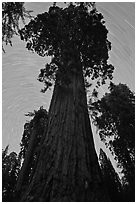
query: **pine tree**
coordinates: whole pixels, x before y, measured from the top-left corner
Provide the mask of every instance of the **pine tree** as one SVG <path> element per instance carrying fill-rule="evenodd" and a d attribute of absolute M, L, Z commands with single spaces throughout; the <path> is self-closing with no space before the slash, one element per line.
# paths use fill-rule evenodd
<path fill-rule="evenodd" d="M 45 90 L 51 85 L 53 81 L 55 82 L 53 94 L 49 110 L 47 131 L 44 135 L 44 141 L 40 149 L 40 153 L 34 175 L 26 191 L 20 201 L 33 201 L 37 202 L 56 201 L 108 201 L 109 199 L 104 187 L 98 162 L 97 156 L 95 150 L 87 106 L 87 102 L 85 84 L 86 78 L 98 79 L 98 83 L 104 84 L 106 79 L 112 79 L 113 66 L 107 64 L 108 56 L 108 52 L 111 48 L 110 42 L 107 39 L 107 30 L 104 23 L 102 14 L 98 13 L 93 3 L 82 3 L 70 3 L 64 8 L 60 8 L 55 4 L 49 8 L 49 11 L 39 15 L 34 19 L 20 31 L 21 40 L 27 40 L 27 49 L 37 52 L 40 56 L 51 55 L 51 63 L 46 65 L 44 69 L 41 69 L 39 80 L 45 82 Z"/>

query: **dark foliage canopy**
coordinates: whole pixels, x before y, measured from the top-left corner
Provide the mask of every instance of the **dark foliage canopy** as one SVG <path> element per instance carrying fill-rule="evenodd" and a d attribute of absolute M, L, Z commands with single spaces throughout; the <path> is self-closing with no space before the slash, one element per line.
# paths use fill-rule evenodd
<path fill-rule="evenodd" d="M 2 42 L 6 44 L 6 45 L 8 44 L 12 45 L 12 38 L 14 35 L 18 35 L 19 28 L 19 24 L 20 18 L 24 24 L 25 22 L 25 18 L 31 18 L 30 12 L 32 11 L 27 11 L 24 6 L 24 3 L 22 2 L 2 2 Z M 3 51 L 5 51 L 4 49 L 3 47 Z"/>
<path fill-rule="evenodd" d="M 6 150 L 2 150 L 2 201 L 6 202 L 10 202 L 14 201 L 14 196 L 15 188 L 18 176 L 20 169 L 21 164 L 21 160 L 15 152 L 10 152 L 12 153 L 8 154 L 8 146 L 4 149 Z"/>
<path fill-rule="evenodd" d="M 102 99 L 90 104 L 90 108 L 92 111 L 92 117 L 99 130 L 99 134 L 101 139 L 107 146 L 114 155 L 118 163 L 118 166 L 122 168 L 122 172 L 125 174 L 123 179 L 124 185 L 128 185 L 130 189 L 130 193 L 134 200 L 134 191 L 135 169 L 135 97 L 133 92 L 124 84 L 115 85 L 111 82 L 109 89 L 111 93 L 106 93 Z"/>
<path fill-rule="evenodd" d="M 40 108 L 38 111 L 34 110 L 34 112 L 30 112 L 27 114 L 25 114 L 26 116 L 33 117 L 30 121 L 26 122 L 24 126 L 24 130 L 20 145 L 21 147 L 21 148 L 20 155 L 21 153 L 23 160 L 25 157 L 25 155 L 27 151 L 29 143 L 30 138 L 33 130 L 35 126 L 36 126 L 38 130 L 37 141 L 36 140 L 37 147 L 40 142 L 44 129 L 45 125 L 47 121 L 48 115 L 47 111 L 41 107 Z"/>
<path fill-rule="evenodd" d="M 89 106 L 92 111 L 92 116 L 96 125 L 98 126 L 99 130 L 99 134 L 101 138 L 104 142 L 107 137 L 116 139 L 117 143 L 115 146 L 115 140 L 110 142 L 111 145 L 112 143 L 115 149 L 115 152 L 119 150 L 116 150 L 116 148 L 121 145 L 118 145 L 118 141 L 122 140 L 124 142 L 125 148 L 129 149 L 131 155 L 134 151 L 135 139 L 135 98 L 134 93 L 127 87 L 128 86 L 123 84 L 115 85 L 112 82 L 109 87 L 110 93 L 106 93 L 104 97 L 100 100 L 98 100 L 95 102 L 91 104 L 89 102 Z"/>
<path fill-rule="evenodd" d="M 98 78 L 100 79 L 98 83 L 104 84 L 107 78 L 112 79 L 113 65 L 107 64 L 108 56 L 108 52 L 111 48 L 111 43 L 107 39 L 107 35 L 108 31 L 105 26 L 102 14 L 97 11 L 94 3 L 84 3 L 71 3 L 66 6 L 68 7 L 62 8 L 58 7 L 55 3 L 50 7 L 48 12 L 37 15 L 37 17 L 30 21 L 30 23 L 23 28 L 20 32 L 21 39 L 26 41 L 28 50 L 35 52 L 41 56 L 47 55 L 52 57 L 51 62 L 45 66 L 45 68 L 40 71 L 39 80 L 44 82 L 47 87 L 51 86 L 53 81 L 57 78 L 57 71 L 62 73 L 64 79 L 66 72 L 73 67 L 77 68 L 79 62 L 82 64 L 83 72 L 85 77 L 90 77 L 92 80 Z M 63 81 L 67 81 L 66 79 Z"/>

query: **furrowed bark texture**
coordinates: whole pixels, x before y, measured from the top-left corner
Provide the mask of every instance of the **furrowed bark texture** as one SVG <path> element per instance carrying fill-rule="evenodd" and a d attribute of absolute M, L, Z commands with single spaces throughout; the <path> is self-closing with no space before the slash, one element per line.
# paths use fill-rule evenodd
<path fill-rule="evenodd" d="M 29 201 L 42 202 L 46 201 L 55 202 L 65 202 L 92 201 L 109 201 L 103 185 L 99 167 L 97 157 L 94 146 L 93 138 L 88 114 L 87 105 L 86 93 L 85 92 L 83 75 L 82 70 L 76 73 L 70 72 L 69 75 L 71 82 L 68 86 L 64 87 L 56 85 L 55 86 L 51 103 L 49 114 L 48 128 L 43 145 L 42 145 L 35 174 L 34 175 L 31 183 L 21 201 Z"/>

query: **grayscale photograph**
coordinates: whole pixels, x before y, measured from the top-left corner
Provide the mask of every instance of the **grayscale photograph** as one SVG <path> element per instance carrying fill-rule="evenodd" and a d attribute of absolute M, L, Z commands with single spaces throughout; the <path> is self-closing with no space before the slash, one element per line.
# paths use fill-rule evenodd
<path fill-rule="evenodd" d="M 2 2 L 2 103 L 2 202 L 135 202 L 135 2 L 45 2 L 16 2 Z"/>

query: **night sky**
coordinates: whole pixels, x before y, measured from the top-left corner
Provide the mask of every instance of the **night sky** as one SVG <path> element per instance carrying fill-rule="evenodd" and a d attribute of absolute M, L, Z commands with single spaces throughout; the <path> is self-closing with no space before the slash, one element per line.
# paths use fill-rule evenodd
<path fill-rule="evenodd" d="M 40 89 L 43 88 L 43 84 L 37 81 L 38 74 L 40 69 L 45 67 L 44 66 L 47 62 L 47 57 L 43 58 L 34 53 L 32 53 L 25 48 L 25 43 L 17 37 L 13 37 L 13 47 L 5 46 L 6 54 L 2 53 L 2 139 L 3 137 L 2 144 L 3 149 L 8 143 L 11 151 L 19 152 L 19 144 L 22 136 L 23 130 L 24 125 L 26 120 L 30 119 L 24 115 L 30 111 L 37 110 L 41 106 L 48 109 L 50 103 L 52 91 L 49 91 L 44 94 L 40 92 Z M 135 4 L 130 2 L 113 2 L 97 2 L 97 7 L 98 11 L 102 13 L 106 22 L 106 26 L 109 31 L 108 38 L 112 44 L 112 50 L 109 54 L 109 62 L 114 65 L 115 69 L 113 82 L 117 83 L 123 83 L 128 85 L 133 92 L 135 88 Z M 45 2 L 41 2 L 35 3 L 28 2 L 25 3 L 26 9 L 35 11 L 32 13 L 35 15 L 42 12 L 46 11 L 51 3 Z M 96 138 L 96 143 L 99 148 L 99 142 Z"/>

